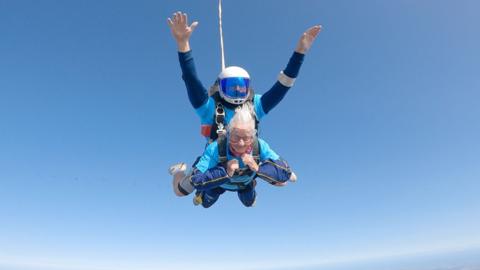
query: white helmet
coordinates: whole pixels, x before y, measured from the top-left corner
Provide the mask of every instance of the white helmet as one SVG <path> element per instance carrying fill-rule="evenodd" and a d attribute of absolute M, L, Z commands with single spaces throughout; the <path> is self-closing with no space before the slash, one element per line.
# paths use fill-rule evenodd
<path fill-rule="evenodd" d="M 218 76 L 219 86 L 219 91 L 222 98 L 228 102 L 236 105 L 244 103 L 247 99 L 249 95 L 249 87 L 250 77 L 247 71 L 242 68 L 235 66 L 225 68 Z"/>

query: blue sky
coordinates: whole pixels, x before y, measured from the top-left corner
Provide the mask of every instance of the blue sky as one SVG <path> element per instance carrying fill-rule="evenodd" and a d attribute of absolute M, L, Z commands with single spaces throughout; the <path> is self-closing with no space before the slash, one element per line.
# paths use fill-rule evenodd
<path fill-rule="evenodd" d="M 182 269 L 211 267 L 217 269 L 315 265 L 319 263 L 480 247 L 480 145 L 479 104 L 480 33 L 477 1 L 306 1 L 223 1 L 223 16 L 226 63 L 247 68 L 257 93 L 265 93 L 285 66 L 302 31 L 317 23 L 325 26 L 305 60 L 298 80 L 285 99 L 262 121 L 261 134 L 279 154 L 286 158 L 299 176 L 299 182 L 279 189 L 260 182 L 256 207 L 244 208 L 233 193 L 225 194 L 210 210 L 193 206 L 191 198 L 174 197 L 167 167 L 179 161 L 191 162 L 201 153 L 204 142 L 200 135 L 198 118 L 189 104 L 179 68 L 175 44 L 165 19 L 179 9 L 200 23 L 190 40 L 199 76 L 207 87 L 221 70 L 216 1 L 0 1 L 0 265 L 26 264 L 36 266 L 80 267 L 84 269 Z"/>

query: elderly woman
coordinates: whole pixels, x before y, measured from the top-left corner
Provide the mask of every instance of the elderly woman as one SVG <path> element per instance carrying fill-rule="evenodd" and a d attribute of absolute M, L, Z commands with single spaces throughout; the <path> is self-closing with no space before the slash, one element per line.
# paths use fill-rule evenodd
<path fill-rule="evenodd" d="M 197 191 L 196 204 L 202 204 L 203 207 L 208 208 L 216 202 L 221 194 L 227 190 L 232 191 L 236 191 L 241 202 L 248 207 L 253 206 L 256 198 L 255 185 L 255 178 L 259 177 L 274 185 L 280 186 L 286 184 L 287 180 L 295 181 L 296 177 L 290 169 L 287 163 L 280 158 L 269 146 L 266 142 L 256 137 L 255 124 L 252 108 L 249 104 L 245 104 L 238 108 L 229 125 L 226 137 L 222 137 L 208 146 L 194 167 L 190 182 Z M 175 176 L 179 180 L 186 174 L 180 169 Z"/>

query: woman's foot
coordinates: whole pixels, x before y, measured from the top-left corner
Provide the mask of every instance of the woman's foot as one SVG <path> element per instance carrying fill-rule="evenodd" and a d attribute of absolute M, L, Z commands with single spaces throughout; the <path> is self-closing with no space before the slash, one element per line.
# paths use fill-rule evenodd
<path fill-rule="evenodd" d="M 173 175 L 173 179 L 172 184 L 174 193 L 178 196 L 185 196 L 189 194 L 189 193 L 184 187 L 183 189 L 181 184 L 183 179 L 187 178 L 185 173 L 187 169 L 187 167 L 185 163 L 177 163 L 179 164 L 172 165 L 169 169 L 169 174 Z"/>
<path fill-rule="evenodd" d="M 176 173 L 181 172 L 185 172 L 187 168 L 186 164 L 184 163 L 180 163 L 170 166 L 169 170 L 168 170 L 170 175 L 174 176 Z"/>
<path fill-rule="evenodd" d="M 298 181 L 297 180 L 297 177 L 294 172 L 292 172 L 290 177 L 289 180 L 289 181 L 294 182 Z"/>

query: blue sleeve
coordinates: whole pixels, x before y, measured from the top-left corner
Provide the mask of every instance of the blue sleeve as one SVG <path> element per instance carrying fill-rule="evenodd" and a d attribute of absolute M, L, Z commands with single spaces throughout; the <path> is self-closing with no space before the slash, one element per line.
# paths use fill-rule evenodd
<path fill-rule="evenodd" d="M 213 124 L 214 117 L 215 113 L 215 101 L 212 97 L 208 97 L 206 101 L 202 105 L 195 109 L 196 113 L 200 118 L 202 124 Z"/>
<path fill-rule="evenodd" d="M 258 120 L 260 120 L 264 117 L 265 113 L 265 112 L 262 105 L 261 98 L 262 96 L 256 93 L 253 99 L 253 103 L 256 116 Z"/>
<path fill-rule="evenodd" d="M 212 168 L 218 165 L 219 161 L 218 160 L 218 145 L 216 141 L 211 143 L 205 148 L 204 152 L 195 166 L 195 169 L 201 172 L 201 173 L 205 173 L 208 169 Z"/>
<path fill-rule="evenodd" d="M 218 165 L 214 167 L 209 169 L 203 173 L 197 170 L 193 174 L 191 178 L 192 183 L 195 188 L 200 191 L 211 189 L 219 186 L 229 181 L 229 178 L 225 170 L 222 166 Z"/>
<path fill-rule="evenodd" d="M 207 90 L 203 85 L 198 78 L 196 71 L 194 62 L 191 50 L 187 52 L 178 52 L 180 65 L 182 70 L 182 77 L 185 83 L 190 103 L 196 109 L 206 103 L 208 99 L 208 94 Z"/>
<path fill-rule="evenodd" d="M 304 60 L 305 54 L 294 52 L 289 61 L 284 71 L 284 74 L 291 78 L 295 78 L 298 76 L 300 68 Z"/>
<path fill-rule="evenodd" d="M 264 160 L 259 166 L 259 170 L 257 172 L 257 176 L 271 184 L 283 183 L 289 180 L 291 176 L 292 172 L 286 161 L 282 159 L 274 160 Z"/>
<path fill-rule="evenodd" d="M 217 142 L 213 142 L 205 149 L 204 153 L 197 164 L 195 166 L 194 171 L 191 178 L 192 183 L 195 188 L 200 191 L 213 188 L 221 185 L 227 182 L 229 178 L 225 170 L 218 161 L 218 146 Z"/>
<path fill-rule="evenodd" d="M 291 175 L 291 170 L 288 165 L 287 162 L 280 158 L 269 146 L 265 141 L 259 139 L 260 155 L 260 160 L 259 169 L 257 172 L 257 176 L 271 184 L 282 183 L 288 181 Z"/>
<path fill-rule="evenodd" d="M 279 155 L 269 147 L 268 143 L 261 139 L 258 139 L 260 151 L 260 161 L 263 161 L 268 159 L 272 160 L 276 160 L 280 159 Z"/>
<path fill-rule="evenodd" d="M 269 91 L 262 95 L 261 101 L 263 109 L 266 114 L 270 112 L 284 97 L 290 87 L 286 87 L 277 81 L 272 87 Z M 298 53 L 299 52 L 294 52 L 289 61 L 284 71 L 283 70 L 284 74 L 291 78 L 297 78 L 299 71 L 304 59 L 304 54 Z"/>

